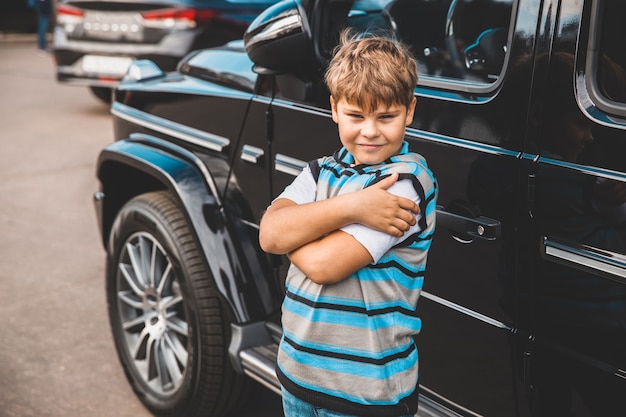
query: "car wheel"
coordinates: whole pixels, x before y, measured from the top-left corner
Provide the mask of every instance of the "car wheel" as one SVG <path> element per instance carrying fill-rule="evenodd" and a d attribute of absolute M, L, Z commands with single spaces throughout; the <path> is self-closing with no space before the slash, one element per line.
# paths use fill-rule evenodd
<path fill-rule="evenodd" d="M 112 90 L 111 88 L 103 87 L 89 87 L 94 96 L 101 101 L 105 103 L 110 104 L 112 100 Z"/>
<path fill-rule="evenodd" d="M 107 250 L 106 280 L 109 317 L 116 348 L 128 380 L 145 406 L 158 416 L 195 417 L 227 414 L 241 404 L 246 386 L 245 376 L 236 373 L 230 365 L 227 350 L 230 334 L 230 322 L 227 311 L 222 305 L 184 214 L 168 192 L 156 192 L 142 195 L 133 199 L 121 209 L 113 225 Z"/>

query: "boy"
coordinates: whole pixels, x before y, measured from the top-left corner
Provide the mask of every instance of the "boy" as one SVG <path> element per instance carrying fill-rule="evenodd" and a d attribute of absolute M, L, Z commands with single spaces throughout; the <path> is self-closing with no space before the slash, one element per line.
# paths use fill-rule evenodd
<path fill-rule="evenodd" d="M 283 338 L 280 345 L 276 371 L 283 388 L 283 403 L 285 416 L 409 416 L 417 412 L 417 349 L 412 337 L 420 331 L 421 322 L 414 311 L 422 285 L 428 251 L 435 226 L 436 182 L 423 157 L 410 152 L 403 131 L 412 122 L 415 106 L 414 89 L 417 83 L 416 62 L 404 47 L 391 40 L 379 37 L 353 38 L 344 33 L 326 74 L 333 120 L 337 123 L 342 147 L 332 156 L 312 161 L 268 208 L 260 224 L 260 244 L 266 252 L 289 255 L 291 264 L 286 281 L 287 292 L 283 305 Z"/>

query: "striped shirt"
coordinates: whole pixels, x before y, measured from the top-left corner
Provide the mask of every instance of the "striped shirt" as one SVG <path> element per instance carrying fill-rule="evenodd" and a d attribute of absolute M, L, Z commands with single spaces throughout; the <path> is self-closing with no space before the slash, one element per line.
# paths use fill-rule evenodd
<path fill-rule="evenodd" d="M 353 165 L 354 158 L 343 147 L 331 157 L 321 158 L 308 164 L 316 186 L 312 201 L 317 201 L 370 186 L 395 172 L 399 173 L 399 181 L 410 180 L 418 196 L 421 213 L 417 225 L 396 243 L 373 256 L 374 262 L 337 284 L 319 285 L 308 279 L 295 265 L 291 264 L 286 281 L 286 294 L 282 310 L 283 336 L 278 353 L 277 374 L 285 389 L 297 397 L 316 406 L 359 416 L 396 416 L 416 413 L 417 407 L 418 353 L 413 337 L 421 330 L 421 322 L 415 311 L 425 274 L 427 253 L 434 233 L 437 189 L 435 179 L 421 156 L 408 151 L 408 143 L 404 142 L 400 153 L 377 165 Z M 280 197 L 289 198 L 288 192 Z"/>

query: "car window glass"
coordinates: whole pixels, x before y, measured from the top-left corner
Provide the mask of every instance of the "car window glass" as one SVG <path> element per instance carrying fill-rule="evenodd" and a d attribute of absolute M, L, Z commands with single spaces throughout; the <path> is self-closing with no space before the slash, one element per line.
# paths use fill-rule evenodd
<path fill-rule="evenodd" d="M 325 13 L 322 44 L 324 50 L 320 53 L 328 57 L 336 41 L 338 32 L 344 27 L 351 27 L 360 32 L 384 32 L 391 33 L 410 46 L 418 61 L 418 68 L 421 79 L 436 79 L 442 81 L 473 83 L 484 85 L 490 85 L 499 79 L 505 60 L 514 0 L 357 0 L 353 1 L 335 0 L 327 3 Z"/>
<path fill-rule="evenodd" d="M 600 30 L 599 37 L 599 52 L 597 66 L 596 77 L 599 93 L 605 98 L 611 101 L 621 103 L 626 103 L 626 50 L 623 46 L 623 39 L 626 34 L 626 28 L 623 21 L 624 12 L 626 12 L 626 3 L 621 0 L 613 0 L 609 1 L 604 1 L 602 5 L 598 22 Z"/>

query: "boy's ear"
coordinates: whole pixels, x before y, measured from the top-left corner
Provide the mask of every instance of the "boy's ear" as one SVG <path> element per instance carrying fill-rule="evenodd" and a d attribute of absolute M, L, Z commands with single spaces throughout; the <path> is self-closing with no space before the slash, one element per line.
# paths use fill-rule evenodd
<path fill-rule="evenodd" d="M 330 96 L 330 102 L 332 115 L 332 119 L 336 124 L 337 122 L 337 111 L 336 104 L 332 96 Z"/>
<path fill-rule="evenodd" d="M 405 126 L 409 126 L 413 121 L 416 104 L 416 99 L 415 96 L 407 109 L 407 113 L 405 122 Z"/>

